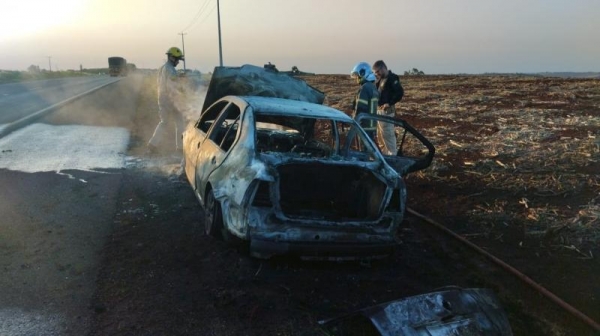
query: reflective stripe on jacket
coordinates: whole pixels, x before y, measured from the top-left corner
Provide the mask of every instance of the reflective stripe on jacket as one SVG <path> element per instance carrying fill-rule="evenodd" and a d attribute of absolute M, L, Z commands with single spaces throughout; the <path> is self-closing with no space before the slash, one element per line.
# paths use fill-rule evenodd
<path fill-rule="evenodd" d="M 366 113 L 376 115 L 379 97 L 379 93 L 374 83 L 370 81 L 366 81 L 362 83 L 360 88 L 357 93 L 355 104 L 354 117 L 361 113 Z M 367 131 L 376 129 L 376 122 L 372 120 L 364 121 L 362 127 Z"/>

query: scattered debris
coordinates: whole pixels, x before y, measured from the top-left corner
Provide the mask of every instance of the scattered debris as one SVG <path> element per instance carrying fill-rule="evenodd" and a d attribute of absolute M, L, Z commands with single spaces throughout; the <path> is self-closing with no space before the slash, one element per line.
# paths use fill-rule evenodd
<path fill-rule="evenodd" d="M 381 336 L 394 335 L 484 335 L 513 335 L 506 315 L 493 292 L 487 289 L 468 289 L 454 288 L 448 290 L 418 295 L 365 308 L 349 314 L 331 319 L 318 321 L 320 324 L 330 328 L 334 328 L 365 316 Z"/>

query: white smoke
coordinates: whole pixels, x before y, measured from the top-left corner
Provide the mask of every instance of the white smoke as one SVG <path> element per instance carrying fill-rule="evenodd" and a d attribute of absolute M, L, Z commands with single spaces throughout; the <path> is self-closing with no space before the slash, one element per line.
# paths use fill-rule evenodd
<path fill-rule="evenodd" d="M 202 79 L 202 77 L 198 75 L 189 75 L 179 88 L 178 95 L 175 100 L 175 106 L 184 117 L 186 124 L 197 121 L 200 116 L 208 88 L 208 82 Z"/>

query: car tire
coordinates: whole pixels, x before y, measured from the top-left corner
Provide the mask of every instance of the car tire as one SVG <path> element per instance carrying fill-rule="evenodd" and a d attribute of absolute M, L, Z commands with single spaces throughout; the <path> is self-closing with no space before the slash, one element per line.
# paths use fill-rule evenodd
<path fill-rule="evenodd" d="M 212 190 L 208 192 L 206 197 L 205 218 L 204 222 L 205 234 L 215 238 L 224 240 L 227 245 L 234 248 L 243 253 L 249 249 L 249 244 L 231 233 L 229 231 L 224 225 L 222 216 L 222 212 L 220 203 L 215 198 Z"/>
<path fill-rule="evenodd" d="M 214 194 L 211 189 L 207 194 L 206 198 L 205 207 L 204 228 L 205 234 L 217 238 L 221 238 L 223 229 L 223 221 L 221 207 L 219 202 L 215 199 Z"/>

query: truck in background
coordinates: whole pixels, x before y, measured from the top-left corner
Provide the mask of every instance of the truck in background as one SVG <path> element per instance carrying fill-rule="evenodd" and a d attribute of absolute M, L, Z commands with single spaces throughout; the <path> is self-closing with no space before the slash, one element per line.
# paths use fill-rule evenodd
<path fill-rule="evenodd" d="M 112 77 L 123 76 L 127 76 L 128 69 L 127 66 L 127 62 L 125 58 L 116 56 L 113 56 L 108 58 L 109 68 L 109 75 Z"/>

